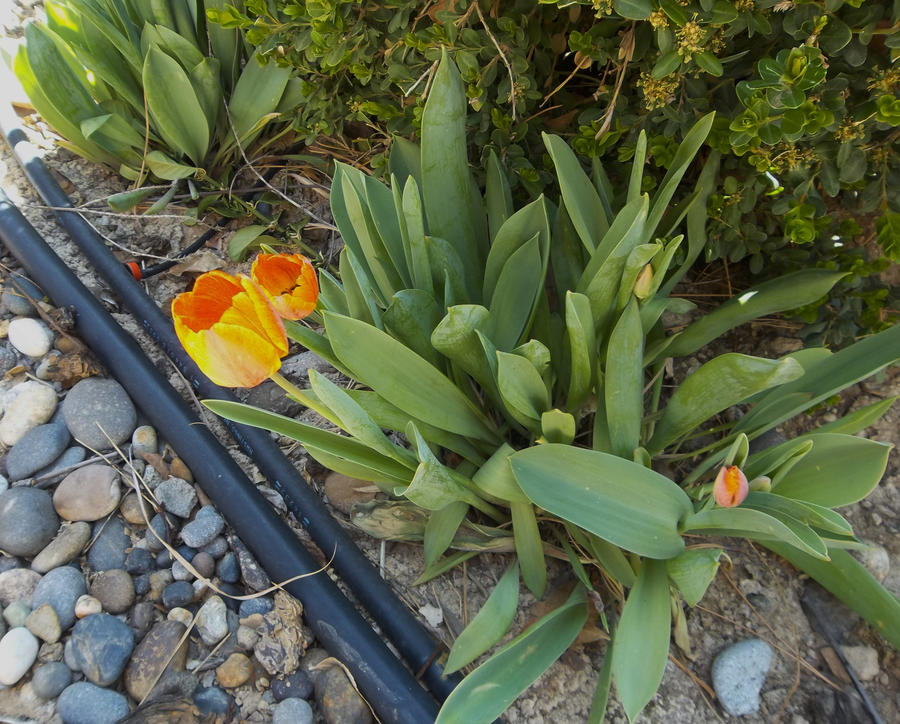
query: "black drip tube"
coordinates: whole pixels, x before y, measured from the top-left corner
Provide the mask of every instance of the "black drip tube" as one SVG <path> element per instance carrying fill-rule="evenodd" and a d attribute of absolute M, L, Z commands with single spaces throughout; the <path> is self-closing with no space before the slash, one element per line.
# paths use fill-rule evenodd
<path fill-rule="evenodd" d="M 421 672 L 424 682 L 440 700 L 446 697 L 458 681 L 458 676 L 443 677 L 440 667 L 433 661 L 437 649 L 434 640 L 396 597 L 374 568 L 335 521 L 316 494 L 305 483 L 266 432 L 240 425 L 228 424 L 231 433 L 283 497 L 293 513 L 307 529 L 314 540 L 328 555 L 334 550 L 334 567 L 414 671 Z M 74 212 L 60 212 L 57 217 L 96 269 L 122 300 L 124 304 L 175 363 L 201 396 L 219 399 L 235 399 L 231 393 L 212 384 L 185 355 L 168 320 L 109 251 L 90 226 Z M 233 500 L 247 498 L 247 493 L 237 496 L 231 473 L 213 478 L 204 487 L 274 577 L 283 579 L 296 574 L 301 545 L 266 505 L 266 514 L 258 512 L 263 499 L 234 505 Z M 36 188 L 50 207 L 71 207 L 71 203 L 42 162 L 30 149 L 23 131 L 11 127 L 8 117 L 2 119 L 8 142 Z M 20 261 L 43 287 L 54 290 L 60 282 L 53 278 L 47 280 L 40 268 L 49 259 L 33 260 L 30 247 L 38 244 L 16 245 L 14 229 L 21 229 L 24 218 L 6 201 L 4 208 L 5 238 L 21 255 Z M 399 693 L 410 688 L 402 682 L 407 673 L 396 665 L 383 669 L 382 654 L 373 658 L 363 655 L 356 663 L 378 681 L 389 669 L 400 678 L 389 687 Z M 129 365 L 109 365 L 121 379 L 137 378 L 136 398 L 146 398 L 147 413 L 159 395 L 153 385 L 146 385 Z M 193 445 L 184 445 L 183 458 L 198 471 L 209 465 L 211 453 L 195 453 Z M 422 717 L 422 701 L 416 706 L 408 705 L 398 721 L 426 721 L 434 715 Z M 364 676 L 358 680 L 365 694 L 373 693 L 376 702 L 385 693 L 372 684 L 364 686 Z M 328 610 L 313 612 L 307 596 L 299 595 L 311 613 L 328 622 Z M 53 253 L 56 278 L 66 268 Z M 167 415 L 160 415 L 159 425 L 168 431 L 172 427 Z M 349 605 L 343 597 L 340 604 L 326 598 L 337 612 Z M 335 641 L 338 630 L 321 635 L 322 642 Z M 103 341 L 90 333 L 90 324 L 83 324 L 88 335 L 99 345 Z M 152 370 L 157 380 L 160 376 L 142 355 L 148 375 Z M 293 584 L 302 588 L 305 581 L 323 578 L 319 576 Z M 198 427 L 187 425 L 184 435 Z M 165 394 L 166 399 L 176 395 L 169 389 Z M 72 301 L 59 300 L 65 306 L 72 306 Z M 306 570 L 316 567 L 307 561 Z M 183 440 L 178 432 L 172 439 Z M 224 454 L 219 445 L 216 455 Z M 336 641 L 332 651 L 340 648 Z"/>

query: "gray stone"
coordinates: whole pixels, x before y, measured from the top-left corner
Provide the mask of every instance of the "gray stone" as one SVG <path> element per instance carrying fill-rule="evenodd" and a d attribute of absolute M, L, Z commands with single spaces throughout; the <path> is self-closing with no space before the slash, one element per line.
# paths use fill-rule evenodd
<path fill-rule="evenodd" d="M 0 574 L 16 568 L 21 568 L 25 565 L 21 558 L 15 556 L 11 556 L 0 553 Z"/>
<path fill-rule="evenodd" d="M 164 545 L 160 542 L 160 538 L 164 540 L 168 540 L 169 530 L 173 528 L 174 524 L 174 520 L 173 516 L 168 516 L 165 520 L 161 514 L 156 514 L 151 518 L 149 526 L 145 534 L 146 543 L 148 550 L 154 553 L 158 553 L 164 549 Z M 166 525 L 166 520 L 169 520 L 169 526 Z"/>
<path fill-rule="evenodd" d="M 201 552 L 207 553 L 217 560 L 221 558 L 228 550 L 228 544 L 224 537 L 218 536 L 208 543 L 201 547 Z"/>
<path fill-rule="evenodd" d="M 12 568 L 0 573 L 0 605 L 7 606 L 16 601 L 21 601 L 30 607 L 34 590 L 41 578 L 40 574 L 26 568 Z"/>
<path fill-rule="evenodd" d="M 130 439 L 137 422 L 137 415 L 133 404 L 122 386 L 114 380 L 92 377 L 80 381 L 71 388 L 62 405 L 63 418 L 73 437 L 89 448 L 101 451 L 111 449 L 112 445 L 108 436 L 117 446 Z"/>
<path fill-rule="evenodd" d="M 80 670 L 91 682 L 100 686 L 108 686 L 116 681 L 125 668 L 134 647 L 134 636 L 129 626 L 114 616 L 102 613 L 88 616 L 78 621 L 72 631 L 71 638 L 74 656 Z"/>
<path fill-rule="evenodd" d="M 93 530 L 94 541 L 87 555 L 87 561 L 89 568 L 95 571 L 123 568 L 126 556 L 126 549 L 131 546 L 131 541 L 125 530 L 125 526 L 121 519 L 115 516 L 106 521 L 100 521 L 95 524 Z"/>
<path fill-rule="evenodd" d="M 64 724 L 114 724 L 129 714 L 129 708 L 127 700 L 123 695 L 111 690 L 102 688 L 87 682 L 77 682 L 67 687 L 60 695 L 57 706 L 57 711 Z"/>
<path fill-rule="evenodd" d="M 210 554 L 200 550 L 191 561 L 191 563 L 195 570 L 204 578 L 211 578 L 215 572 L 215 560 Z"/>
<path fill-rule="evenodd" d="M 91 531 L 90 526 L 85 522 L 78 522 L 64 524 L 54 539 L 33 559 L 31 569 L 40 573 L 45 573 L 60 566 L 68 564 L 79 556 L 90 539 Z"/>
<path fill-rule="evenodd" d="M 276 701 L 281 701 L 288 698 L 293 698 L 308 699 L 314 692 L 314 687 L 312 679 L 306 671 L 300 669 L 285 677 L 274 679 L 271 683 L 272 692 Z"/>
<path fill-rule="evenodd" d="M 132 574 L 141 574 L 148 573 L 153 570 L 154 562 L 152 554 L 145 548 L 133 548 L 127 554 L 125 562 L 125 570 Z"/>
<path fill-rule="evenodd" d="M 87 455 L 87 451 L 83 447 L 76 445 L 67 449 L 55 460 L 50 464 L 35 473 L 36 478 L 48 475 L 68 468 L 84 461 Z"/>
<path fill-rule="evenodd" d="M 32 677 L 31 683 L 35 694 L 46 701 L 58 696 L 72 682 L 72 673 L 63 662 L 49 662 L 37 668 Z"/>
<path fill-rule="evenodd" d="M 271 587 L 271 581 L 268 576 L 244 544 L 237 537 L 231 537 L 232 546 L 237 556 L 242 578 L 249 588 L 255 591 L 261 591 Z"/>
<path fill-rule="evenodd" d="M 235 554 L 229 552 L 222 557 L 217 563 L 216 570 L 218 577 L 224 582 L 233 584 L 240 580 L 240 569 Z"/>
<path fill-rule="evenodd" d="M 272 724 L 312 724 L 314 720 L 313 710 L 308 702 L 303 699 L 294 697 L 282 700 L 274 709 L 272 720 Z"/>
<path fill-rule="evenodd" d="M 0 442 L 10 447 L 16 444 L 28 430 L 47 422 L 51 417 L 57 405 L 57 394 L 51 386 L 31 379 L 15 386 L 9 393 L 15 397 L 7 404 L 5 413 L 0 421 Z"/>
<path fill-rule="evenodd" d="M 135 591 L 132 579 L 129 573 L 122 569 L 109 569 L 98 574 L 91 583 L 90 591 L 100 602 L 104 610 L 112 614 L 118 614 L 126 612 L 133 604 L 135 599 Z"/>
<path fill-rule="evenodd" d="M 76 659 L 74 651 L 73 643 L 71 638 L 69 638 L 64 645 L 63 660 L 68 669 L 74 672 L 79 672 L 79 665 Z"/>
<path fill-rule="evenodd" d="M 857 676 L 862 681 L 869 681 L 877 677 L 880 672 L 880 668 L 878 654 L 876 650 L 870 646 L 862 645 L 854 646 L 842 646 L 840 647 L 849 664 L 853 669 Z"/>
<path fill-rule="evenodd" d="M 188 518 L 197 502 L 197 494 L 192 485 L 183 479 L 175 477 L 170 477 L 158 485 L 154 491 L 156 497 L 165 510 L 182 518 Z"/>
<path fill-rule="evenodd" d="M 8 372 L 18 364 L 18 356 L 14 349 L 8 343 L 0 343 L 0 377 L 4 376 Z"/>
<path fill-rule="evenodd" d="M 141 596 L 145 595 L 150 589 L 149 574 L 145 573 L 133 577 L 133 583 L 136 595 Z"/>
<path fill-rule="evenodd" d="M 274 604 L 271 598 L 263 597 L 258 597 L 241 601 L 239 608 L 239 615 L 241 619 L 256 613 L 265 614 L 272 610 Z"/>
<path fill-rule="evenodd" d="M 147 601 L 143 601 L 136 604 L 132 609 L 129 615 L 130 624 L 135 634 L 136 639 L 141 640 L 158 620 L 160 615 L 156 607 L 152 602 Z"/>
<path fill-rule="evenodd" d="M 35 588 L 32 598 L 32 605 L 35 609 L 45 603 L 49 603 L 54 609 L 59 619 L 62 630 L 67 630 L 75 621 L 75 604 L 79 597 L 87 592 L 84 578 L 79 569 L 68 566 L 62 566 L 48 572 L 40 581 Z"/>
<path fill-rule="evenodd" d="M 190 583 L 183 581 L 175 581 L 166 586 L 162 593 L 161 600 L 162 604 L 167 610 L 175 607 L 182 607 L 187 605 L 193 601 L 194 595 L 194 590 Z"/>
<path fill-rule="evenodd" d="M 146 455 L 156 455 L 158 452 L 158 438 L 155 428 L 149 425 L 140 425 L 134 431 L 131 438 L 132 446 L 132 452 L 141 459 L 146 459 Z"/>
<path fill-rule="evenodd" d="M 50 495 L 47 491 L 28 487 L 15 487 L 0 493 L 0 548 L 13 555 L 32 556 L 38 553 L 50 542 L 59 527 L 59 520 L 54 509 Z"/>
<path fill-rule="evenodd" d="M 882 546 L 870 543 L 867 547 L 855 551 L 855 555 L 866 568 L 879 582 L 883 582 L 890 571 L 891 564 L 889 552 Z"/>
<path fill-rule="evenodd" d="M 53 343 L 53 333 L 47 325 L 41 320 L 28 317 L 19 317 L 10 321 L 8 329 L 8 336 L 10 344 L 23 354 L 33 358 L 40 358 L 48 353 Z"/>
<path fill-rule="evenodd" d="M 176 560 L 171 567 L 173 578 L 179 581 L 193 581 L 195 577 L 193 573 L 184 565 L 181 562 Z"/>
<path fill-rule="evenodd" d="M 166 671 L 146 699 L 148 702 L 164 696 L 172 696 L 187 700 L 191 698 L 199 683 L 199 679 L 197 675 L 191 672 L 181 670 L 177 671 Z"/>
<path fill-rule="evenodd" d="M 31 611 L 31 607 L 22 601 L 15 601 L 3 610 L 3 619 L 10 628 L 14 628 L 24 626 L 25 622 Z"/>
<path fill-rule="evenodd" d="M 771 647 L 765 642 L 759 639 L 748 639 L 729 646 L 718 655 L 712 665 L 712 681 L 717 696 L 723 708 L 732 716 L 739 716 L 756 713 L 759 708 L 759 696 L 770 666 L 773 654 Z"/>
<path fill-rule="evenodd" d="M 64 425 L 49 423 L 32 428 L 12 447 L 6 458 L 7 473 L 10 480 L 22 480 L 32 475 L 37 471 L 49 465 L 61 455 L 70 441 L 69 431 Z"/>
<path fill-rule="evenodd" d="M 357 692 L 342 669 L 336 665 L 320 672 L 315 681 L 315 693 L 320 712 L 328 724 L 368 724 L 373 721 L 370 709 L 365 701 Z"/>
<path fill-rule="evenodd" d="M 224 716 L 228 714 L 233 705 L 233 700 L 231 696 L 221 689 L 217 687 L 198 687 L 193 694 L 193 701 L 201 715 L 217 714 Z"/>
<path fill-rule="evenodd" d="M 18 627 L 10 630 L 0 640 L 0 684 L 10 686 L 16 684 L 27 672 L 36 659 L 39 648 L 38 639 L 24 627 Z"/>
<path fill-rule="evenodd" d="M 116 509 L 121 497 L 121 492 L 118 472 L 110 466 L 97 463 L 80 468 L 70 473 L 59 483 L 53 496 L 53 503 L 58 514 L 63 518 L 69 520 L 95 521 L 105 517 Z"/>
<path fill-rule="evenodd" d="M 217 537 L 224 527 L 224 520 L 215 510 L 212 506 L 203 506 L 197 513 L 194 519 L 185 525 L 180 534 L 184 543 L 193 548 L 200 548 L 210 542 Z"/>
<path fill-rule="evenodd" d="M 25 627 L 30 631 L 38 638 L 48 643 L 56 643 L 59 639 L 62 633 L 59 619 L 54 608 L 49 604 L 45 603 L 30 612 L 24 622 Z"/>
<path fill-rule="evenodd" d="M 222 598 L 216 595 L 211 595 L 203 604 L 196 615 L 195 626 L 203 642 L 209 646 L 214 646 L 228 634 L 227 609 Z"/>
<path fill-rule="evenodd" d="M 41 301 L 45 296 L 40 288 L 30 280 L 21 274 L 13 273 L 4 285 L 0 303 L 11 315 L 29 317 L 37 316 L 37 309 L 35 303 Z"/>
<path fill-rule="evenodd" d="M 151 690 L 163 671 L 178 671 L 184 669 L 188 647 L 188 639 L 184 635 L 186 627 L 178 621 L 165 620 L 155 624 L 143 638 L 136 648 L 125 672 L 124 680 L 127 691 L 136 701 L 141 701 Z"/>

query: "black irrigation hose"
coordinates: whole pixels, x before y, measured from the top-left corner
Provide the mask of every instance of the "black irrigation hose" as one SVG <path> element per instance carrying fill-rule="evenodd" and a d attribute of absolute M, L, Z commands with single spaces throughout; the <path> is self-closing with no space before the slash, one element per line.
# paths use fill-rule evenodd
<path fill-rule="evenodd" d="M 441 668 L 434 661 L 437 648 L 434 640 L 404 605 L 398 601 L 386 582 L 333 518 L 318 496 L 305 482 L 266 432 L 245 426 L 228 423 L 230 432 L 276 489 L 282 494 L 291 511 L 310 533 L 312 538 L 328 556 L 334 551 L 333 566 L 409 665 L 439 699 L 444 699 L 459 681 L 458 675 L 443 677 Z M 231 393 L 212 384 L 186 355 L 176 338 L 170 322 L 109 251 L 87 222 L 74 212 L 57 212 L 57 218 L 100 274 L 118 295 L 129 310 L 175 363 L 201 396 L 229 400 L 235 399 Z M 17 147 L 21 144 L 28 145 L 24 133 L 4 123 L 7 139 L 29 177 L 48 205 L 55 207 L 71 207 L 70 201 L 38 157 Z M 269 557 L 266 543 L 255 552 L 264 564 Z M 242 510 L 237 509 L 235 523 L 245 516 Z"/>
<path fill-rule="evenodd" d="M 198 419 L 129 335 L 119 326 L 0 190 L 0 240 L 25 268 L 31 278 L 50 295 L 56 306 L 75 310 L 76 331 L 126 389 L 146 417 L 170 439 L 207 494 L 276 581 L 319 569 L 316 561 L 298 542 L 295 536 L 206 427 Z M 384 721 L 414 724 L 433 720 L 438 706 L 403 666 L 327 575 L 322 572 L 286 584 L 284 588 L 304 603 L 304 615 L 319 641 L 351 671 L 359 688 Z"/>

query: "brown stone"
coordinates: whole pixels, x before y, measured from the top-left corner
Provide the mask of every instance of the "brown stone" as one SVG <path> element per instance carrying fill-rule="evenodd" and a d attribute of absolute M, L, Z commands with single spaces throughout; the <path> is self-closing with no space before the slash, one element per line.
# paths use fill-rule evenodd
<path fill-rule="evenodd" d="M 164 671 L 179 671 L 184 669 L 188 647 L 187 637 L 179 644 L 187 628 L 178 621 L 165 620 L 154 625 L 136 647 L 124 675 L 125 686 L 129 694 L 136 700 L 140 702 L 151 690 Z"/>
<path fill-rule="evenodd" d="M 86 522 L 78 521 L 69 524 L 64 524 L 55 538 L 33 559 L 31 569 L 43 574 L 55 568 L 69 563 L 78 557 L 91 537 L 91 528 Z"/>
<path fill-rule="evenodd" d="M 53 496 L 53 502 L 57 512 L 63 519 L 81 521 L 92 521 L 99 520 L 115 510 L 119 503 L 121 494 L 117 471 L 112 467 L 101 464 L 95 464 L 76 470 L 65 477 L 58 486 Z"/>
<path fill-rule="evenodd" d="M 216 670 L 216 675 L 219 683 L 222 687 L 229 688 L 234 688 L 240 686 L 248 681 L 252 673 L 253 666 L 251 660 L 243 654 L 239 653 L 232 653 Z"/>
<path fill-rule="evenodd" d="M 123 569 L 111 569 L 99 573 L 91 583 L 90 593 L 99 600 L 104 610 L 113 614 L 120 614 L 130 609 L 135 599 L 135 590 L 131 575 Z"/>
<path fill-rule="evenodd" d="M 359 502 L 368 502 L 374 499 L 377 490 L 372 483 L 349 477 L 332 471 L 326 478 L 324 487 L 326 496 L 333 507 L 349 516 L 353 504 Z"/>
<path fill-rule="evenodd" d="M 133 492 L 126 495 L 123 499 L 119 508 L 124 519 L 132 526 L 146 527 L 147 523 L 144 518 L 137 495 Z M 151 517 L 154 513 L 153 509 L 145 502 L 145 507 L 147 511 L 147 515 Z"/>

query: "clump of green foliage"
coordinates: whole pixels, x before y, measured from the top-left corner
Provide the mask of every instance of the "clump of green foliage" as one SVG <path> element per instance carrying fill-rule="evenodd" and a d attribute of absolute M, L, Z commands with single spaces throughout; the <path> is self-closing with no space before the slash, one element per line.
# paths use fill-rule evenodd
<path fill-rule="evenodd" d="M 489 153 L 484 194 L 471 175 L 466 152 L 466 87 L 454 63 L 443 56 L 423 114 L 421 146 L 398 140 L 389 156 L 390 186 L 350 166 L 339 164 L 331 192 L 331 210 L 346 245 L 340 255 L 340 279 L 320 270 L 317 313 L 322 330 L 285 321 L 288 336 L 312 350 L 357 384 L 345 387 L 310 369 L 310 388 L 290 393 L 344 432 L 332 432 L 241 403 L 208 400 L 203 404 L 225 417 L 294 438 L 321 464 L 346 475 L 375 483 L 385 495 L 353 510 L 352 522 L 380 538 L 424 541 L 425 581 L 480 553 L 515 553 L 514 559 L 479 612 L 455 640 L 445 670 L 459 670 L 491 651 L 446 700 L 437 722 L 491 722 L 565 651 L 582 630 L 594 601 L 603 600 L 609 644 L 597 684 L 591 721 L 602 721 L 613 682 L 628 719 L 633 721 L 658 689 L 668 658 L 670 637 L 687 647 L 686 608 L 698 604 L 715 575 L 723 549 L 697 540 L 705 535 L 751 538 L 788 559 L 868 619 L 895 646 L 900 646 L 900 604 L 845 549 L 861 546 L 847 522 L 835 509 L 866 497 L 884 473 L 890 446 L 855 435 L 885 413 L 896 399 L 883 400 L 767 450 L 750 452 L 750 441 L 900 358 L 900 325 L 835 352 L 812 347 L 775 359 L 729 353 L 715 356 L 682 380 L 670 379 L 671 360 L 694 355 L 737 325 L 820 299 L 845 273 L 820 269 L 805 269 L 747 289 L 677 332 L 665 327 L 663 313 L 694 308 L 672 291 L 706 245 L 707 202 L 717 174 L 717 153 L 703 164 L 695 185 L 682 181 L 715 122 L 712 113 L 703 117 L 676 143 L 669 170 L 651 194 L 643 191 L 648 145 L 646 134 L 639 134 L 627 183 L 615 188 L 599 167 L 591 180 L 564 139 L 546 133 L 542 139 L 558 181 L 559 196 L 516 205 L 505 168 Z M 520 581 L 540 599 L 548 590 L 547 555 L 570 564 L 573 590 L 565 602 L 498 649 L 518 610 Z M 744 486 L 731 497 L 724 488 L 727 476 Z M 738 421 L 721 415 L 735 404 L 745 411 Z"/>
<path fill-rule="evenodd" d="M 208 12 L 212 21 L 241 29 L 264 57 L 297 70 L 304 98 L 294 118 L 294 128 L 310 142 L 320 134 L 356 134 L 366 146 L 387 142 L 387 134 L 416 134 L 441 49 L 447 47 L 460 69 L 469 105 L 469 138 L 473 147 L 498 154 L 513 174 L 513 184 L 535 195 L 552 180 L 552 167 L 539 139 L 543 130 L 565 134 L 580 154 L 601 160 L 612 183 L 624 183 L 640 131 L 647 133 L 651 166 L 644 178 L 645 191 L 655 187 L 669 168 L 677 136 L 693 125 L 699 113 L 718 113 L 706 147 L 722 152 L 719 192 L 710 199 L 712 224 L 704 259 L 746 260 L 754 274 L 814 266 L 836 267 L 851 274 L 830 297 L 831 311 L 819 304 L 809 333 L 837 341 L 851 339 L 862 325 L 874 331 L 886 325 L 898 296 L 867 278 L 900 258 L 900 168 L 894 148 L 900 123 L 898 5 L 889 3 L 835 0 L 796 2 L 789 0 L 524 0 L 501 4 L 470 1 L 355 3 L 344 0 L 248 0 Z M 878 241 L 852 253 L 846 211 L 872 218 Z"/>

